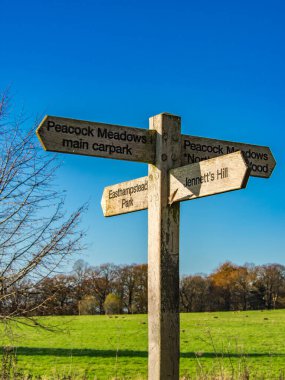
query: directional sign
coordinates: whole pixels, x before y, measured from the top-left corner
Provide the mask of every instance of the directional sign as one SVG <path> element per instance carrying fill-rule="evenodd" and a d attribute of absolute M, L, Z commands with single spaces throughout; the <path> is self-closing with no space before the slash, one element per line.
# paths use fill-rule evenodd
<path fill-rule="evenodd" d="M 235 152 L 236 151 L 242 151 L 246 158 L 251 169 L 250 175 L 258 177 L 269 178 L 276 164 L 275 160 L 269 148 L 264 146 L 260 146 L 233 142 L 207 138 L 192 136 L 182 135 L 182 144 L 181 151 L 182 165 L 192 164 L 215 157 Z"/>
<path fill-rule="evenodd" d="M 180 206 L 178 202 L 244 188 L 247 183 L 249 175 L 266 178 L 270 177 L 276 163 L 269 148 L 265 147 L 185 135 L 181 135 L 181 117 L 165 113 L 151 117 L 149 130 L 49 116 L 45 117 L 37 129 L 37 135 L 45 150 L 59 152 L 149 163 L 149 176 L 107 187 L 104 190 L 101 203 L 105 217 L 141 210 L 148 208 L 148 324 L 149 335 L 148 380 L 170 379 L 179 380 L 179 224 Z"/>
<path fill-rule="evenodd" d="M 193 199 L 230 191 L 245 188 L 250 174 L 250 170 L 241 152 L 237 152 L 226 155 L 203 161 L 199 163 L 184 166 L 170 170 L 170 180 L 169 203 L 171 204 L 175 202 Z"/>
<path fill-rule="evenodd" d="M 150 130 L 99 123 L 51 116 L 46 116 L 37 129 L 37 135 L 46 151 L 51 151 L 92 156 L 150 163 L 153 163 L 155 158 L 155 132 Z"/>
<path fill-rule="evenodd" d="M 101 202 L 102 207 L 104 216 L 112 216 L 142 210 L 148 208 L 148 176 L 140 178 L 134 180 L 125 182 L 115 185 L 107 187 L 104 190 Z"/>

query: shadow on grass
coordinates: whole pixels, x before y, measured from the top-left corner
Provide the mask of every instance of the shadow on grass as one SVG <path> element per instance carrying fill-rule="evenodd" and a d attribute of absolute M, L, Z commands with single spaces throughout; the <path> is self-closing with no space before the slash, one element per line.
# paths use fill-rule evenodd
<path fill-rule="evenodd" d="M 114 350 L 107 350 L 85 349 L 74 349 L 52 348 L 30 347 L 18 347 L 14 349 L 18 355 L 29 356 L 41 356 L 72 357 L 80 357 L 84 356 L 91 357 L 100 357 L 113 358 L 117 356 L 122 357 L 139 357 L 148 358 L 148 351 Z M 268 357 L 285 357 L 285 354 L 279 353 L 248 353 L 244 354 L 233 353 L 211 352 L 200 352 L 197 354 L 194 352 L 181 352 L 180 355 L 181 358 L 196 358 L 197 356 L 200 358 L 215 358 L 219 357 L 230 358 L 236 358 L 245 357 L 249 358 Z"/>

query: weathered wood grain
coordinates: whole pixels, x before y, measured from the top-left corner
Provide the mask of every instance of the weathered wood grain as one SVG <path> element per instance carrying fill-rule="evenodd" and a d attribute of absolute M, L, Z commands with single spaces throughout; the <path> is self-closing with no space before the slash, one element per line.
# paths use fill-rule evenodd
<path fill-rule="evenodd" d="M 168 204 L 168 170 L 175 167 L 180 166 L 181 137 L 180 132 L 180 118 L 169 114 L 160 114 L 150 119 L 150 129 L 157 131 L 156 152 L 156 160 L 155 165 L 149 165 L 148 208 L 148 327 L 149 345 L 148 380 L 179 380 L 179 375 L 179 213 L 179 203 L 174 204 L 171 208 Z"/>
<path fill-rule="evenodd" d="M 191 200 L 197 198 L 240 189 L 245 188 L 250 174 L 250 170 L 241 152 L 233 153 L 214 158 L 197 163 L 184 166 L 170 170 L 170 187 L 169 200 L 170 204 L 180 201 Z"/>
<path fill-rule="evenodd" d="M 148 177 L 146 176 L 137 179 L 106 187 L 103 192 L 101 204 L 103 211 L 104 216 L 108 217 L 126 213 L 128 213 L 145 209 L 148 207 Z"/>
<path fill-rule="evenodd" d="M 182 135 L 181 154 L 181 165 L 192 164 L 215 157 L 235 152 L 236 151 L 242 151 L 248 162 L 251 172 L 251 176 L 266 178 L 270 177 L 275 167 L 276 162 L 269 147 L 228 141 L 194 136 Z"/>
<path fill-rule="evenodd" d="M 153 163 L 155 158 L 155 132 L 143 129 L 107 124 L 65 118 L 52 116 L 46 116 L 39 125 L 36 132 L 39 139 L 45 150 L 50 151 L 107 158 L 142 162 L 149 163 Z"/>

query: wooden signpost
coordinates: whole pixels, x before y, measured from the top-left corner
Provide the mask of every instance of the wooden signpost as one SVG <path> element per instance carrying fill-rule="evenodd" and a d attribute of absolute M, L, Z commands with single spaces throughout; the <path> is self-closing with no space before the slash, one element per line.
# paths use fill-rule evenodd
<path fill-rule="evenodd" d="M 45 117 L 37 129 L 37 134 L 45 150 L 52 151 L 142 162 L 149 163 L 148 176 L 125 182 L 105 188 L 102 198 L 102 206 L 105 217 L 141 210 L 148 208 L 148 327 L 149 335 L 148 380 L 179 380 L 179 227 L 180 201 L 187 200 L 228 191 L 245 188 L 249 175 L 265 178 L 269 178 L 275 166 L 275 161 L 269 148 L 253 145 L 182 135 L 180 117 L 165 113 L 151 117 L 149 130 L 48 116 Z"/>

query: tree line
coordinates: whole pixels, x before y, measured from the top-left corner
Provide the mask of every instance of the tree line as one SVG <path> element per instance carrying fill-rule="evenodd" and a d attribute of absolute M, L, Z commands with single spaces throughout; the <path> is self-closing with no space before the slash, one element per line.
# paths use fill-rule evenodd
<path fill-rule="evenodd" d="M 181 279 L 180 284 L 180 299 L 181 311 L 189 312 L 212 311 L 251 310 L 257 310 L 283 308 L 285 307 L 285 266 L 278 264 L 271 264 L 256 266 L 252 264 L 246 264 L 241 267 L 230 262 L 225 262 L 210 274 L 206 276 L 202 275 L 186 276 Z"/>
<path fill-rule="evenodd" d="M 147 313 L 147 264 L 138 264 L 119 266 L 112 264 L 105 264 L 94 267 L 90 266 L 82 260 L 77 260 L 71 274 L 59 274 L 47 277 L 35 286 L 28 280 L 15 286 L 13 301 L 8 304 L 1 304 L 1 308 L 6 307 L 4 314 L 24 314 L 20 311 L 26 310 L 28 315 L 67 315 L 137 313 Z M 278 264 L 271 264 L 256 266 L 252 264 L 239 266 L 227 261 L 209 275 L 196 274 L 198 275 L 183 276 L 180 281 L 180 312 L 223 311 L 273 309 L 285 307 L 285 266 Z"/>

